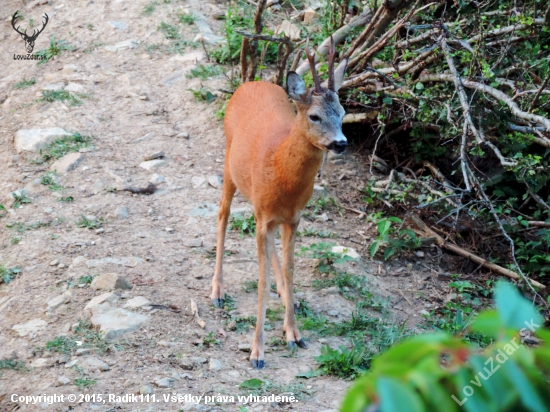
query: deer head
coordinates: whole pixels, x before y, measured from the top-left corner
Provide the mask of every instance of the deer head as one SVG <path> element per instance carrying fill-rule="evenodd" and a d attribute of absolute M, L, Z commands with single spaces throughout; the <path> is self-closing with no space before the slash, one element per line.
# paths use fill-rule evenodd
<path fill-rule="evenodd" d="M 309 38 L 306 44 L 306 54 L 309 61 L 315 86 L 311 89 L 307 89 L 304 82 L 300 76 L 294 72 L 290 72 L 287 77 L 287 87 L 289 95 L 298 105 L 298 116 L 297 121 L 301 123 L 307 139 L 315 146 L 323 150 L 330 150 L 341 154 L 347 146 L 347 140 L 342 131 L 342 120 L 345 112 L 339 101 L 338 91 L 342 84 L 347 65 L 347 58 L 343 59 L 334 70 L 335 51 L 334 42 L 331 35 L 331 44 L 328 62 L 328 82 L 321 84 L 315 67 L 315 56 L 309 52 Z"/>
<path fill-rule="evenodd" d="M 48 16 L 45 12 L 44 17 L 43 27 L 39 30 L 33 30 L 33 34 L 31 36 L 27 35 L 27 29 L 23 32 L 20 31 L 20 26 L 15 27 L 17 19 L 22 17 L 17 10 L 12 17 L 12 26 L 17 33 L 21 35 L 22 38 L 25 42 L 25 46 L 28 53 L 32 53 L 37 38 L 45 28 L 49 20 Z"/>

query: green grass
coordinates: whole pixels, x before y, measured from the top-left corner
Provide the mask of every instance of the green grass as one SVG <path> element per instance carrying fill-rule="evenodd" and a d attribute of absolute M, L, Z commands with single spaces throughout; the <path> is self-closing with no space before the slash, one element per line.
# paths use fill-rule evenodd
<path fill-rule="evenodd" d="M 59 159 L 68 153 L 72 152 L 76 152 L 83 148 L 91 147 L 91 138 L 82 136 L 78 133 L 75 133 L 70 136 L 66 136 L 55 140 L 40 151 L 41 157 L 33 162 L 40 164 Z"/>
<path fill-rule="evenodd" d="M 44 221 L 40 220 L 33 223 L 27 224 L 28 223 L 19 222 L 15 222 L 5 226 L 8 228 L 14 230 L 18 233 L 22 233 L 26 231 L 30 231 L 38 229 L 45 227 L 49 227 L 54 222 L 52 221 Z"/>
<path fill-rule="evenodd" d="M 203 80 L 219 75 L 223 73 L 223 68 L 220 66 L 207 66 L 201 65 L 197 68 L 191 69 L 190 74 L 187 75 L 187 78 L 199 78 Z"/>
<path fill-rule="evenodd" d="M 216 100 L 217 96 L 202 86 L 200 89 L 187 89 L 188 91 L 192 93 L 194 98 L 196 102 L 205 102 L 209 104 Z"/>
<path fill-rule="evenodd" d="M 57 172 L 55 171 L 49 171 L 45 173 L 45 174 L 41 179 L 41 184 L 47 186 L 48 186 L 51 191 L 60 191 L 64 189 L 64 187 L 60 185 L 57 179 Z"/>
<path fill-rule="evenodd" d="M 0 265 L 0 283 L 4 283 L 7 284 L 21 272 L 21 269 L 17 267 L 13 267 L 9 268 L 3 265 Z"/>
<path fill-rule="evenodd" d="M 81 214 L 81 218 L 75 222 L 78 228 L 81 228 L 94 229 L 102 225 L 101 219 L 94 219 L 96 220 L 89 219 L 85 216 Z"/>
<path fill-rule="evenodd" d="M 21 239 L 22 238 L 16 237 L 12 237 L 10 241 L 11 246 L 12 245 L 16 245 L 20 243 Z"/>
<path fill-rule="evenodd" d="M 331 375 L 346 379 L 352 379 L 363 374 L 368 368 L 370 364 L 370 360 L 366 359 L 365 355 L 366 347 L 354 347 L 350 350 L 342 346 L 339 349 L 335 350 L 326 345 L 321 348 L 321 355 L 314 358 L 319 364 L 317 373 L 322 374 Z"/>
<path fill-rule="evenodd" d="M 338 237 L 338 234 L 330 231 L 317 230 L 313 228 L 306 228 L 296 234 L 298 235 L 296 236 L 312 237 L 329 238 L 334 238 Z"/>
<path fill-rule="evenodd" d="M 196 20 L 197 19 L 195 15 L 191 13 L 187 13 L 183 14 L 178 14 L 178 18 L 180 23 L 189 25 L 193 24 Z"/>
<path fill-rule="evenodd" d="M 266 313 L 266 318 L 273 322 L 284 320 L 282 315 L 284 314 L 285 310 L 284 306 L 280 306 L 274 309 L 267 308 Z"/>
<path fill-rule="evenodd" d="M 95 351 L 104 352 L 109 348 L 109 344 L 103 340 L 103 336 L 101 332 L 93 329 L 91 323 L 86 320 L 80 320 L 75 330 L 75 334 L 78 338 L 84 342 L 84 347 L 92 347 Z"/>
<path fill-rule="evenodd" d="M 21 81 L 17 83 L 12 87 L 15 89 L 24 89 L 33 86 L 35 83 L 36 85 L 36 80 L 34 77 L 30 79 L 26 79 L 26 78 Z"/>
<path fill-rule="evenodd" d="M 246 293 L 249 293 L 257 291 L 258 287 L 258 282 L 257 280 L 255 281 L 245 281 L 242 287 L 241 286 L 242 290 Z"/>
<path fill-rule="evenodd" d="M 69 106 L 77 106 L 83 104 L 79 97 L 84 97 L 84 95 L 79 94 L 78 96 L 63 90 L 58 91 L 50 90 L 42 90 L 42 97 L 37 101 L 44 102 L 48 102 L 50 103 L 56 101 L 67 102 Z"/>
<path fill-rule="evenodd" d="M 247 217 L 238 214 L 231 216 L 229 226 L 230 230 L 235 230 L 240 232 L 242 238 L 244 238 L 245 234 L 252 236 L 255 236 L 256 232 L 256 224 L 255 220 L 254 215 Z"/>
<path fill-rule="evenodd" d="M 68 50 L 72 50 L 72 46 L 64 40 L 56 40 L 54 35 L 50 39 L 50 44 L 48 48 L 37 52 L 37 55 L 44 59 L 39 61 L 38 64 L 44 64 L 48 62 L 53 58 L 57 56 L 61 55 L 62 51 Z"/>
<path fill-rule="evenodd" d="M 164 22 L 160 22 L 162 23 L 158 26 L 158 30 L 163 33 L 163 34 L 165 38 L 170 40 L 179 39 L 180 35 L 177 27 L 171 25 Z"/>
<path fill-rule="evenodd" d="M 74 200 L 75 199 L 71 196 L 68 196 L 64 197 L 58 198 L 58 202 L 68 203 L 72 203 Z"/>
<path fill-rule="evenodd" d="M 250 329 L 250 328 L 256 324 L 256 317 L 252 316 L 247 317 L 235 316 L 237 317 L 232 317 L 230 318 L 230 322 L 235 322 L 236 326 L 236 329 L 235 329 L 238 334 L 243 334 L 247 333 Z"/>
<path fill-rule="evenodd" d="M 75 380 L 75 386 L 79 387 L 80 388 L 85 388 L 96 384 L 98 382 L 95 380 L 84 378 L 78 378 L 76 379 Z"/>
<path fill-rule="evenodd" d="M 52 351 L 64 354 L 72 354 L 76 350 L 77 346 L 76 342 L 72 339 L 66 336 L 58 336 L 54 340 L 46 342 L 46 350 Z"/>
<path fill-rule="evenodd" d="M 4 370 L 11 370 L 22 371 L 26 370 L 24 362 L 21 361 L 14 357 L 10 358 L 6 358 L 0 359 L 0 378 L 2 375 L 1 371 Z"/>
<path fill-rule="evenodd" d="M 17 209 L 21 207 L 21 205 L 26 204 L 30 204 L 31 200 L 28 196 L 27 192 L 23 189 L 18 195 L 16 192 L 12 192 L 12 195 L 14 199 L 13 209 Z"/>
<path fill-rule="evenodd" d="M 85 275 L 87 276 L 83 276 L 79 277 L 78 282 L 76 283 L 81 284 L 91 284 L 94 278 L 94 276 L 92 275 Z"/>
<path fill-rule="evenodd" d="M 158 6 L 158 1 L 152 1 L 145 6 L 142 12 L 142 15 L 148 16 L 152 15 L 155 10 L 156 10 L 156 6 Z"/>

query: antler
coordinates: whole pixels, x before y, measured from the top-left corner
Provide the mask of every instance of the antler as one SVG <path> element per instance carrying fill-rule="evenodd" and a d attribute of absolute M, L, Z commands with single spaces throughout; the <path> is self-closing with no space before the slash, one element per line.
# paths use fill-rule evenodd
<path fill-rule="evenodd" d="M 316 71 L 315 64 L 315 54 L 310 54 L 309 49 L 309 35 L 307 38 L 305 49 L 306 55 L 309 62 L 315 86 L 314 91 L 315 94 L 321 94 L 323 91 L 322 87 L 321 87 L 318 75 Z"/>
<path fill-rule="evenodd" d="M 19 26 L 17 27 L 15 27 L 16 22 L 18 18 L 23 17 L 19 15 L 18 16 L 19 10 L 17 10 L 12 17 L 12 19 L 11 23 L 14 30 L 18 33 L 23 36 L 27 36 L 26 34 L 26 30 L 23 32 L 19 31 Z"/>
<path fill-rule="evenodd" d="M 33 34 L 30 38 L 34 40 L 45 28 L 49 20 L 49 18 L 47 14 L 45 13 L 43 17 L 45 18 L 45 22 L 44 20 L 42 29 L 38 30 L 39 31 L 33 30 Z"/>
<path fill-rule="evenodd" d="M 332 91 L 336 91 L 334 89 L 334 67 L 335 51 L 335 47 L 333 37 L 331 34 L 330 39 L 329 59 L 328 64 L 328 89 Z"/>

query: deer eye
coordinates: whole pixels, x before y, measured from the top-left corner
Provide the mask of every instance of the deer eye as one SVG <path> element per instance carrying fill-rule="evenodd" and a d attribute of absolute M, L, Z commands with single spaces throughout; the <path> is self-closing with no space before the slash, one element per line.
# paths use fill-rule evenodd
<path fill-rule="evenodd" d="M 310 115 L 309 117 L 311 121 L 316 122 L 320 121 L 320 117 L 316 115 Z"/>

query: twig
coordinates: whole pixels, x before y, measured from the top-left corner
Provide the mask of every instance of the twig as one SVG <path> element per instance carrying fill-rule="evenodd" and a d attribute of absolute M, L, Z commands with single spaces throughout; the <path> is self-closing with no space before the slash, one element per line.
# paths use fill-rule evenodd
<path fill-rule="evenodd" d="M 465 257 L 473 262 L 481 265 L 486 268 L 495 272 L 513 279 L 519 280 L 520 276 L 516 273 L 486 260 L 473 254 L 470 252 L 465 250 L 454 244 L 445 241 L 442 237 L 429 227 L 417 216 L 412 213 L 408 215 L 415 224 L 428 235 L 435 238 L 437 243 L 439 246 L 459 255 Z M 524 277 L 528 284 L 541 288 L 546 287 L 539 282 Z"/>
<path fill-rule="evenodd" d="M 400 289 L 396 289 L 401 295 L 409 304 L 412 308 L 414 306 L 410 301 L 404 294 Z"/>
<path fill-rule="evenodd" d="M 374 26 L 379 20 L 380 15 L 386 10 L 386 4 L 385 0 L 378 9 L 365 28 L 357 38 L 353 42 L 349 48 L 343 56 L 344 57 L 350 57 L 360 44 L 364 42 L 367 37 L 371 33 Z"/>
<path fill-rule="evenodd" d="M 537 101 L 550 80 L 550 73 L 549 73 L 543 82 L 540 88 L 539 88 L 532 101 L 529 108 L 529 111 L 533 111 Z"/>
<path fill-rule="evenodd" d="M 205 328 L 206 324 L 199 316 L 198 312 L 198 308 L 196 303 L 192 298 L 191 301 L 191 311 L 194 318 L 194 319 L 199 326 L 203 329 Z"/>

